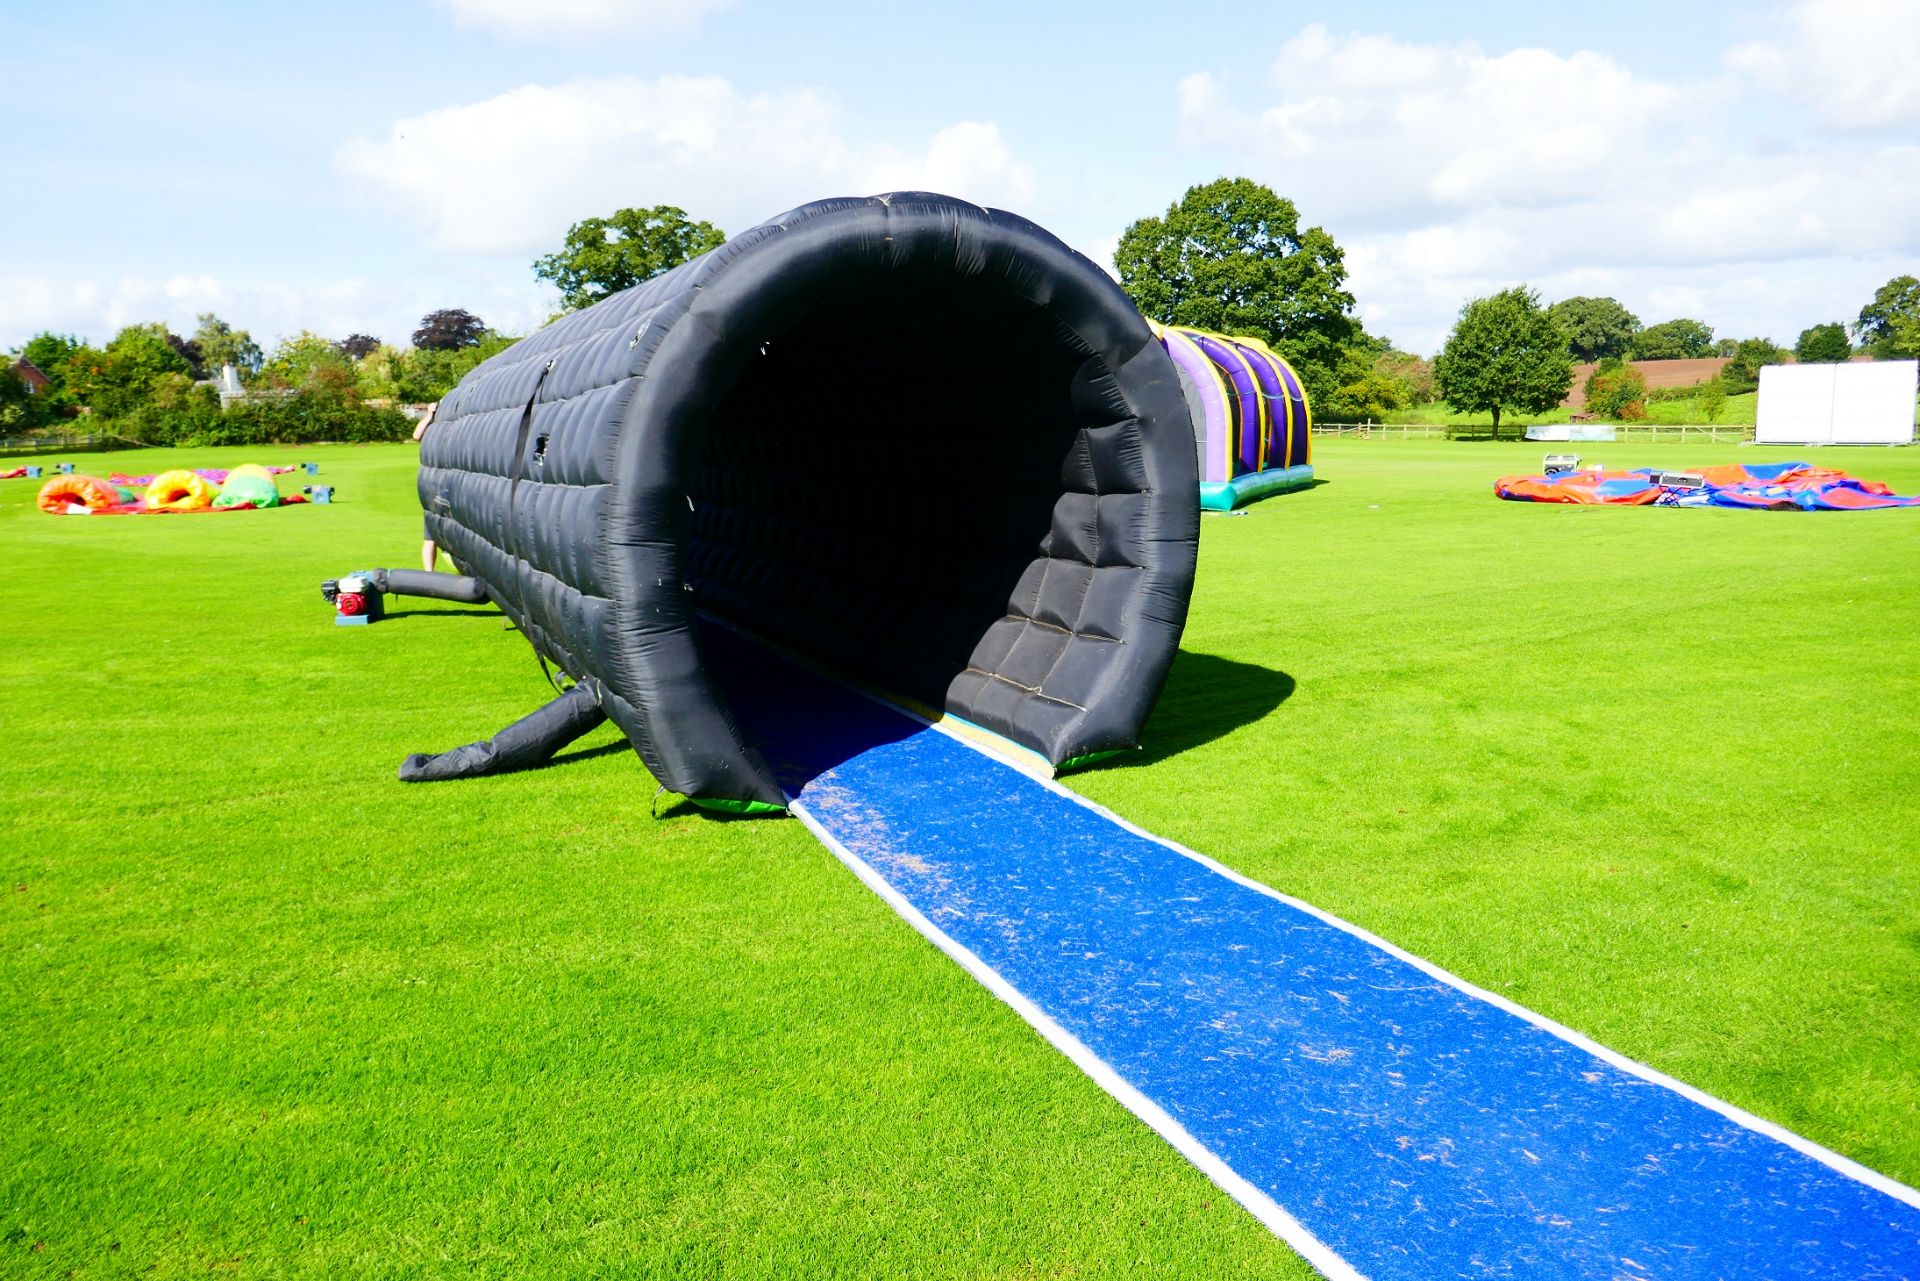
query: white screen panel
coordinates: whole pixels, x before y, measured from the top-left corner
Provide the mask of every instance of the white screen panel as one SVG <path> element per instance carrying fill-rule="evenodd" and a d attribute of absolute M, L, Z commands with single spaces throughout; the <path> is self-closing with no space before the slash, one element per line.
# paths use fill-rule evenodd
<path fill-rule="evenodd" d="M 1832 439 L 1837 443 L 1882 444 L 1907 444 L 1913 441 L 1917 373 L 1920 361 L 1879 361 L 1841 366 L 1835 388 Z"/>
<path fill-rule="evenodd" d="M 1768 365 L 1760 370 L 1755 440 L 1763 444 L 1826 444 L 1832 441 L 1832 415 L 1836 365 L 1811 364 L 1807 365 Z"/>

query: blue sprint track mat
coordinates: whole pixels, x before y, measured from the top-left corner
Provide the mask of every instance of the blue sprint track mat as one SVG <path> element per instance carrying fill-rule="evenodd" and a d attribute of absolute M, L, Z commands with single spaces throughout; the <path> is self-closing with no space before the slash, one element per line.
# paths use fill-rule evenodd
<path fill-rule="evenodd" d="M 803 822 L 871 888 L 1329 1278 L 1593 1278 L 1605 1281 L 1920 1279 L 1920 1193 L 1613 1053 L 1337 920 L 1138 829 L 1056 785 L 739 638 L 709 628 L 702 639 L 744 726 L 781 777 Z"/>

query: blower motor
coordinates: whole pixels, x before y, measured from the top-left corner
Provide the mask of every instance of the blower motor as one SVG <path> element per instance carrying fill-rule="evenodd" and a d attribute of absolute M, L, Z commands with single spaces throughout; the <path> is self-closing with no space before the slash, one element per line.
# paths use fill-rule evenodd
<path fill-rule="evenodd" d="M 490 600 L 480 580 L 462 575 L 398 569 L 368 569 L 323 581 L 322 595 L 335 610 L 336 625 L 362 625 L 384 617 L 384 596 L 392 595 L 478 605 L 490 604 Z"/>
<path fill-rule="evenodd" d="M 336 610 L 335 625 L 364 625 L 379 619 L 383 615 L 382 595 L 368 574 L 352 574 L 336 579 L 325 580 L 322 585 L 323 598 Z"/>

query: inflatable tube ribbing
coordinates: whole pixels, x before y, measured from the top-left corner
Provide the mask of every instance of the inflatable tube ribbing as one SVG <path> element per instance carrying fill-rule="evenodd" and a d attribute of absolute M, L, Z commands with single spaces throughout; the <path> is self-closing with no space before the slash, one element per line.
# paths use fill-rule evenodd
<path fill-rule="evenodd" d="M 1194 339 L 1182 330 L 1156 326 L 1155 332 L 1176 366 L 1195 431 L 1199 477 L 1202 482 L 1228 480 L 1233 474 L 1233 439 L 1228 399 L 1232 391 L 1221 373 Z"/>
<path fill-rule="evenodd" d="M 1180 326 L 1156 325 L 1154 331 L 1174 362 L 1195 424 L 1201 483 L 1208 488 L 1203 506 L 1222 510 L 1223 495 L 1278 492 L 1268 478 L 1255 487 L 1223 488 L 1243 476 L 1285 471 L 1306 466 L 1310 460 L 1311 413 L 1302 383 L 1287 362 L 1258 339 L 1222 335 Z"/>
<path fill-rule="evenodd" d="M 1282 405 L 1274 404 L 1270 410 L 1275 422 L 1275 435 L 1265 463 L 1266 468 L 1303 465 L 1311 462 L 1311 411 L 1304 388 L 1294 368 L 1259 339 L 1240 337 L 1232 340 L 1245 350 L 1259 354 L 1280 376 L 1287 428 L 1284 441 L 1278 436 Z"/>
<path fill-rule="evenodd" d="M 1135 308 L 1104 272 L 1025 219 L 922 192 L 812 203 L 742 235 L 697 260 L 562 319 L 477 368 L 445 400 L 423 443 L 419 491 L 433 537 L 550 660 L 590 688 L 662 783 L 681 794 L 781 804 L 784 798 L 705 671 L 694 626 L 708 612 L 867 683 L 966 718 L 1057 761 L 1134 744 L 1178 645 L 1192 585 L 1198 519 L 1193 431 L 1177 372 Z"/>
<path fill-rule="evenodd" d="M 194 472 L 184 469 L 173 469 L 161 473 L 147 486 L 143 500 L 147 508 L 158 511 L 195 511 L 209 509 L 220 493 L 220 486 Z"/>
<path fill-rule="evenodd" d="M 1231 456 L 1235 473 L 1257 469 L 1260 445 L 1265 423 L 1264 406 L 1250 360 L 1231 341 L 1195 331 L 1188 332 L 1218 369 L 1231 391 L 1229 398 L 1230 418 L 1234 434 Z"/>
<path fill-rule="evenodd" d="M 57 475 L 46 481 L 37 493 L 36 502 L 39 509 L 50 514 L 63 515 L 108 510 L 120 501 L 120 493 L 113 485 L 94 477 L 79 474 Z"/>
<path fill-rule="evenodd" d="M 1278 359 L 1256 346 L 1243 343 L 1235 345 L 1254 373 L 1265 414 L 1256 463 L 1252 470 L 1261 471 L 1273 466 L 1286 466 L 1282 459 L 1288 448 L 1292 407 Z"/>

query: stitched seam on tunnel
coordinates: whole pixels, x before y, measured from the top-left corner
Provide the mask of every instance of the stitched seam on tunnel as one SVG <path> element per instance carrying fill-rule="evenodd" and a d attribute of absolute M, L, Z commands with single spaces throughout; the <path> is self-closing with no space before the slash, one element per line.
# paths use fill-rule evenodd
<path fill-rule="evenodd" d="M 1028 686 L 996 672 L 969 666 L 963 671 L 987 679 L 999 681 L 1029 694 L 1042 700 L 1084 712 L 1088 709 L 1082 705 L 1045 693 L 1038 686 Z"/>

